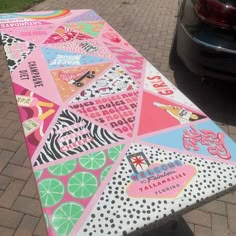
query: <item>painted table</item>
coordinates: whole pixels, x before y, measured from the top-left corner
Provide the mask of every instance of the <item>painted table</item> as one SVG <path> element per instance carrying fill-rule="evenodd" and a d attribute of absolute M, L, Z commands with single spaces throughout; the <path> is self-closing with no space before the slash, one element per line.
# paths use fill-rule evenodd
<path fill-rule="evenodd" d="M 228 191 L 236 185 L 236 144 L 186 97 L 176 88 L 107 23 L 92 10 L 60 10 L 62 11 L 16 13 L 0 15 L 0 31 L 11 75 L 27 146 L 33 169 L 47 227 L 48 235 L 124 235 L 140 229 L 147 229 L 172 215 L 185 212 Z"/>

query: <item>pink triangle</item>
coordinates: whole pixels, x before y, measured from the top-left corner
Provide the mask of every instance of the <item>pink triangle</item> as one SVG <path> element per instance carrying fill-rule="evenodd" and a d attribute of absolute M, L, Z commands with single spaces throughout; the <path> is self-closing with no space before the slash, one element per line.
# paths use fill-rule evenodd
<path fill-rule="evenodd" d="M 69 41 L 76 39 L 78 40 L 82 40 L 91 39 L 92 37 L 88 35 L 79 32 L 73 31 L 73 30 L 62 25 L 61 25 L 50 35 L 44 43 L 45 44 L 63 43 Z"/>
<path fill-rule="evenodd" d="M 51 122 L 59 107 L 57 104 L 53 103 L 47 99 L 14 83 L 13 84 L 14 90 L 16 95 L 18 107 L 25 136 L 25 138 L 29 153 L 30 157 L 31 158 L 38 145 L 42 139 L 44 134 Z M 44 114 L 48 114 L 42 119 L 38 119 Z M 33 122 L 37 127 L 31 126 Z M 28 130 L 26 130 L 30 128 L 32 129 L 29 133 Z"/>
<path fill-rule="evenodd" d="M 181 106 L 173 101 L 171 102 L 160 97 L 151 94 L 144 91 L 142 101 L 140 120 L 139 125 L 139 130 L 138 134 L 140 135 L 149 133 L 157 131 L 175 126 L 179 126 L 185 124 L 201 119 L 206 118 L 206 117 L 193 111 L 188 108 Z"/>
<path fill-rule="evenodd" d="M 110 25 L 106 23 L 103 28 L 101 33 L 100 33 L 99 37 L 102 41 L 113 45 L 135 53 L 137 53 L 137 52 L 124 38 L 113 29 Z"/>
<path fill-rule="evenodd" d="M 1 31 L 20 39 L 36 44 L 42 43 L 49 34 L 50 36 L 51 31 L 56 27 L 51 24 L 48 24 L 44 25 L 37 26 L 34 28 L 30 27 L 26 27 L 22 28 L 21 27 L 13 28 L 2 29 Z"/>
<path fill-rule="evenodd" d="M 36 48 L 34 52 L 33 52 L 14 70 L 11 75 L 13 82 L 14 82 L 40 95 L 45 97 L 54 102 L 62 101 L 61 100 L 61 99 L 53 82 L 50 72 L 47 68 L 48 68 L 47 64 L 43 55 L 40 48 Z"/>

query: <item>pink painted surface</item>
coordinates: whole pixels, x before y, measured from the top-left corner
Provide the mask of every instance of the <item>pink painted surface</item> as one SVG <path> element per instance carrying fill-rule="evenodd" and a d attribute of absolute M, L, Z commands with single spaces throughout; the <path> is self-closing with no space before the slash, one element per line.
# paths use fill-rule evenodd
<path fill-rule="evenodd" d="M 184 191 L 189 191 L 192 185 L 201 179 L 197 174 L 200 167 L 196 160 L 188 163 L 192 156 L 199 161 L 204 160 L 215 168 L 228 164 L 231 169 L 235 167 L 236 156 L 233 147 L 234 143 L 223 133 L 217 130 L 205 130 L 200 136 L 193 130 L 191 125 L 205 124 L 210 119 L 201 111 L 140 54 L 120 35 L 94 11 L 86 9 L 84 10 L 62 10 L 43 12 L 32 12 L 5 14 L 0 15 L 0 31 L 12 79 L 29 154 L 34 171 L 49 235 L 99 235 L 93 232 L 92 221 L 96 222 L 94 226 L 99 232 L 100 223 L 109 224 L 101 230 L 108 230 L 102 235 L 107 235 L 109 229 L 122 234 L 118 224 L 113 225 L 112 218 L 121 208 L 122 212 L 133 210 L 127 203 L 135 205 L 151 199 L 155 201 L 172 201 L 168 206 L 176 203 L 175 212 L 186 206 L 177 204 Z M 149 137 L 161 135 L 181 128 L 185 129 L 182 142 L 186 150 L 180 150 L 145 141 Z M 169 152 L 169 157 L 178 153 L 176 160 L 182 155 L 181 165 L 177 165 L 172 169 L 162 171 L 163 177 L 157 173 L 163 164 L 168 163 L 167 158 L 163 153 Z M 115 200 L 109 206 L 110 213 L 106 212 L 103 220 L 100 213 L 109 201 L 105 192 L 112 198 L 118 199 L 120 194 L 124 194 L 123 200 Z M 209 153 L 201 155 L 193 152 L 192 148 L 198 149 L 198 143 L 208 148 Z M 151 224 L 155 218 L 154 211 L 145 219 Z M 160 218 L 171 213 L 164 204 L 160 207 L 165 211 Z M 121 228 L 131 232 L 130 226 L 123 223 Z M 129 158 L 136 158 L 136 154 L 141 156 L 133 162 L 127 162 Z M 147 212 L 155 202 L 151 202 L 145 212 Z M 135 150 L 139 144 L 143 146 L 139 151 Z M 148 150 L 156 150 L 155 154 L 149 154 Z M 175 142 L 175 136 L 166 142 Z M 142 227 L 143 223 L 139 222 L 137 227 Z M 98 216 L 98 223 L 94 220 Z M 103 207 L 97 206 L 101 203 Z M 159 180 L 164 182 L 159 184 Z"/>
<path fill-rule="evenodd" d="M 185 165 L 178 167 L 173 168 L 169 168 L 165 173 L 157 174 L 161 171 L 160 164 L 151 164 L 149 168 L 144 171 L 140 174 L 142 179 L 136 182 L 132 182 L 127 188 L 127 193 L 130 197 L 137 198 L 173 198 L 177 197 L 180 192 L 187 186 L 193 177 L 196 173 L 195 167 L 189 165 Z M 167 166 L 169 165 L 165 165 L 165 167 Z"/>

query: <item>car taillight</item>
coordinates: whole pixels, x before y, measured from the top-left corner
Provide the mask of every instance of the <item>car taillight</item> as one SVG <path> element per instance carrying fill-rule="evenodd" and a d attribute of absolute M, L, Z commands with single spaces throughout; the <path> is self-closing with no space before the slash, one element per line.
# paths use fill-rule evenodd
<path fill-rule="evenodd" d="M 197 0 L 195 7 L 195 11 L 198 16 L 204 21 L 208 22 L 208 23 L 216 25 L 220 27 L 232 29 L 236 29 L 236 8 L 230 5 L 227 5 L 227 3 L 223 3 L 217 0 Z"/>

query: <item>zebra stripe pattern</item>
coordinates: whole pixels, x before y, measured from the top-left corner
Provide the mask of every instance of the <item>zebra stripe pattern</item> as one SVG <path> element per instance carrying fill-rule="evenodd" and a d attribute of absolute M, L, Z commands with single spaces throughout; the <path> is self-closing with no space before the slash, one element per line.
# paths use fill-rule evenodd
<path fill-rule="evenodd" d="M 123 140 L 123 138 L 116 135 L 110 132 L 75 114 L 67 110 L 63 110 L 61 114 L 51 132 L 37 159 L 33 165 L 36 166 L 57 160 L 62 158 L 93 149 L 113 143 Z M 81 145 L 73 146 L 73 143 L 78 143 L 81 139 L 85 139 L 89 136 L 91 140 Z M 86 130 L 87 133 L 77 136 L 78 133 L 83 131 L 81 130 Z M 68 129 L 65 127 L 72 127 L 74 124 L 74 129 Z M 63 130 L 67 130 L 69 131 L 61 132 Z M 80 124 L 83 124 L 83 126 L 79 127 Z M 72 137 L 74 138 L 67 138 Z"/>

